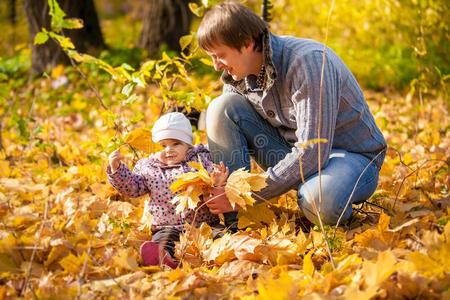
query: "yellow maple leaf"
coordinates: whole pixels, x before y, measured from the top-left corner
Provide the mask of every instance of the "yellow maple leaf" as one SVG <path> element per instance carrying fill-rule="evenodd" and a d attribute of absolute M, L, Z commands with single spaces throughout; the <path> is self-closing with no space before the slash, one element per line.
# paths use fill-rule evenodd
<path fill-rule="evenodd" d="M 171 201 L 172 204 L 177 204 L 176 211 L 177 215 L 183 212 L 186 208 L 189 209 L 195 209 L 200 201 L 201 201 L 200 196 L 202 194 L 203 190 L 202 186 L 196 185 L 191 185 L 187 187 L 185 191 L 173 198 Z"/>
<path fill-rule="evenodd" d="M 114 201 L 116 202 L 111 202 L 108 207 L 108 211 L 107 212 L 109 216 L 114 218 L 115 217 L 120 218 L 125 217 L 125 218 L 129 216 L 135 208 L 135 206 L 130 203 L 122 201 Z"/>
<path fill-rule="evenodd" d="M 67 256 L 62 259 L 59 263 L 63 268 L 63 269 L 69 273 L 74 274 L 81 272 L 81 270 L 87 255 L 85 251 L 81 256 L 76 256 L 71 253 Z"/>
<path fill-rule="evenodd" d="M 306 255 L 305 256 L 303 262 L 303 270 L 306 275 L 313 276 L 315 270 L 314 265 L 312 260 L 312 256 L 313 252 L 311 251 Z"/>
<path fill-rule="evenodd" d="M 112 186 L 108 184 L 109 185 L 99 183 L 95 183 L 90 186 L 90 187 L 93 193 L 102 199 L 106 199 L 113 195 L 116 192 Z"/>
<path fill-rule="evenodd" d="M 298 298 L 299 288 L 298 284 L 294 280 L 287 271 L 282 271 L 276 279 L 271 277 L 267 276 L 257 283 L 258 289 L 258 299 L 272 300 L 275 299 L 294 299 Z"/>
<path fill-rule="evenodd" d="M 206 170 L 201 163 L 197 162 L 189 162 L 188 164 L 192 167 L 198 171 L 194 172 L 189 172 L 181 174 L 176 177 L 176 181 L 171 184 L 170 188 L 174 193 L 178 191 L 183 190 L 183 192 L 178 195 L 171 200 L 171 203 L 177 204 L 176 212 L 179 214 L 187 208 L 190 209 L 195 209 L 200 201 L 201 201 L 200 196 L 203 192 L 203 188 L 209 187 L 213 185 L 212 179 Z"/>
<path fill-rule="evenodd" d="M 44 266 L 48 267 L 50 265 L 54 262 L 58 260 L 58 259 L 69 251 L 65 246 L 58 245 L 54 247 L 53 246 L 47 259 L 44 263 Z"/>
<path fill-rule="evenodd" d="M 234 253 L 234 249 L 230 245 L 231 234 L 227 233 L 222 237 L 215 240 L 213 242 L 209 247 L 202 252 L 202 254 L 206 261 L 214 261 L 215 264 L 221 265 L 226 262 L 234 260 L 236 257 Z"/>
<path fill-rule="evenodd" d="M 211 186 L 213 185 L 213 181 L 206 169 L 204 167 L 202 163 L 193 161 L 192 162 L 188 162 L 188 164 L 192 167 L 198 171 L 196 172 L 195 172 L 202 182 L 204 182 L 206 185 Z M 199 156 L 199 161 L 201 160 Z"/>
<path fill-rule="evenodd" d="M 126 143 L 137 149 L 150 153 L 154 152 L 158 150 L 160 146 L 157 144 L 152 142 L 151 136 L 151 132 L 146 129 L 140 128 L 130 132 L 126 135 L 124 139 Z"/>
<path fill-rule="evenodd" d="M 415 268 L 422 273 L 427 277 L 432 277 L 436 276 L 441 277 L 445 276 L 450 268 L 450 261 L 448 258 L 450 255 L 450 240 L 445 240 L 445 231 L 441 236 L 436 238 L 433 245 L 426 245 L 428 249 L 427 254 L 416 252 L 411 253 L 408 257 L 410 261 L 414 264 Z"/>
<path fill-rule="evenodd" d="M 140 222 L 142 225 L 138 227 L 139 230 L 151 234 L 151 228 L 153 217 L 150 212 L 149 204 L 149 200 L 146 200 L 144 203 L 144 208 Z"/>
<path fill-rule="evenodd" d="M 238 213 L 238 228 L 243 229 L 241 228 L 249 227 L 255 229 L 263 227 L 263 226 L 271 224 L 276 218 L 275 213 L 270 209 L 266 203 L 261 203 L 254 206 L 249 207 L 245 210 L 240 210 Z"/>
<path fill-rule="evenodd" d="M 10 171 L 10 166 L 8 161 L 0 160 L 0 176 L 3 177 L 7 177 L 10 175 L 11 169 Z"/>
<path fill-rule="evenodd" d="M 345 292 L 340 299 L 352 299 L 365 300 L 369 300 L 373 298 L 377 293 L 378 292 L 378 288 L 379 287 L 375 286 L 370 287 L 365 290 L 360 290 L 358 286 L 352 285 L 345 290 Z"/>
<path fill-rule="evenodd" d="M 267 257 L 268 249 L 264 244 L 263 240 L 251 236 L 246 232 L 241 232 L 232 236 L 230 240 L 230 246 L 234 249 L 234 253 L 236 257 L 240 260 L 248 260 L 258 262 L 262 260 Z"/>
<path fill-rule="evenodd" d="M 117 255 L 114 255 L 113 258 L 114 263 L 123 268 L 131 271 L 135 271 L 138 269 L 138 265 L 135 258 L 133 251 L 134 250 L 128 249 L 119 249 Z"/>
<path fill-rule="evenodd" d="M 397 267 L 395 266 L 396 260 L 395 256 L 393 255 L 391 251 L 386 251 L 384 252 L 380 252 L 377 259 L 376 263 L 371 263 L 373 262 L 367 261 L 363 262 L 362 270 L 362 274 L 364 274 L 366 284 L 370 287 L 375 286 L 387 279 L 390 275 L 396 271 Z"/>
<path fill-rule="evenodd" d="M 390 218 L 386 213 L 381 213 L 378 224 L 376 230 L 372 229 L 369 229 L 364 232 L 360 234 L 356 234 L 354 240 L 362 246 L 367 247 L 371 247 L 380 250 L 386 250 L 387 248 L 395 246 L 393 243 L 398 235 L 397 233 L 389 231 Z"/>
<path fill-rule="evenodd" d="M 252 174 L 242 168 L 235 171 L 229 176 L 225 188 L 225 192 L 228 199 L 233 208 L 237 205 L 245 209 L 247 205 L 252 206 L 256 200 L 252 197 L 252 191 L 259 191 L 267 185 L 266 180 L 267 176 L 260 174 Z"/>

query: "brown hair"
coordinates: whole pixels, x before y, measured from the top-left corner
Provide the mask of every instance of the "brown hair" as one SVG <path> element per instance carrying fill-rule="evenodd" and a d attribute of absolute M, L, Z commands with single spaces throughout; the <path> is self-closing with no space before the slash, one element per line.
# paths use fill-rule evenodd
<path fill-rule="evenodd" d="M 249 41 L 255 42 L 255 50 L 262 51 L 262 39 L 264 31 L 267 27 L 267 23 L 247 7 L 239 3 L 228 1 L 216 5 L 204 15 L 197 33 L 197 38 L 199 45 L 202 49 L 207 50 L 214 48 L 217 44 L 221 43 L 229 47 L 234 48 L 240 51 L 243 46 L 246 46 Z"/>

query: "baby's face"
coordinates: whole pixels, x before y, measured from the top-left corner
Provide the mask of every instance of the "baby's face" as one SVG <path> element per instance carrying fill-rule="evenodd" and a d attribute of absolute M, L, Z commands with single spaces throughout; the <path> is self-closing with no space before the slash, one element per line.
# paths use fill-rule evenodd
<path fill-rule="evenodd" d="M 187 151 L 191 146 L 188 144 L 179 140 L 173 139 L 165 139 L 158 142 L 164 149 L 160 152 L 160 158 L 162 162 L 169 165 L 176 164 L 184 160 Z"/>

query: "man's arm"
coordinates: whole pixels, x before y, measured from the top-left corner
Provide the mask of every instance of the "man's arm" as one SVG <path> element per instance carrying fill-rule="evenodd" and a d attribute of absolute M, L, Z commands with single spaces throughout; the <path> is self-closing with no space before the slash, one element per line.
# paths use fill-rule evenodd
<path fill-rule="evenodd" d="M 320 162 L 321 168 L 326 166 L 333 142 L 340 95 L 340 72 L 327 57 L 325 64 L 322 97 L 322 105 L 320 105 L 320 84 L 323 52 L 316 50 L 295 59 L 291 66 L 285 80 L 291 81 L 291 100 L 295 107 L 297 127 L 296 131 L 297 143 L 295 148 L 273 167 L 269 168 L 266 172 L 268 186 L 256 194 L 267 200 L 297 187 L 301 183 L 300 162 L 302 167 L 303 175 L 305 179 L 318 171 L 318 143 L 312 143 L 303 148 L 308 142 L 318 138 L 318 130 L 320 126 L 320 138 L 328 140 L 320 145 Z"/>

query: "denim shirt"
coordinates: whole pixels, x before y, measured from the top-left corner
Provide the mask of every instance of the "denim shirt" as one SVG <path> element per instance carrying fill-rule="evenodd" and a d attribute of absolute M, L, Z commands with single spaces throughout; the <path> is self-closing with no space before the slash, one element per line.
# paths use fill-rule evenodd
<path fill-rule="evenodd" d="M 322 102 L 320 106 L 320 87 L 324 45 L 316 41 L 287 36 L 277 36 L 266 30 L 263 40 L 263 55 L 266 72 L 263 89 L 258 89 L 253 83 L 255 79 L 250 76 L 237 82 L 225 71 L 222 75 L 224 93 L 238 93 L 244 96 L 261 116 L 274 126 L 291 146 L 293 150 L 274 166 L 266 171 L 268 186 L 257 194 L 267 199 L 283 194 L 291 189 L 297 189 L 301 181 L 299 158 L 301 160 L 303 175 L 306 178 L 318 172 L 318 142 L 310 143 L 318 137 L 319 119 L 321 115 L 320 138 L 327 141 L 321 143 L 321 169 L 327 165 L 331 149 L 340 149 L 363 155 L 372 161 L 380 169 L 385 157 L 386 142 L 381 132 L 377 126 L 366 102 L 361 89 L 352 73 L 335 52 L 326 47 L 322 97 Z"/>

